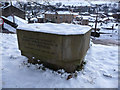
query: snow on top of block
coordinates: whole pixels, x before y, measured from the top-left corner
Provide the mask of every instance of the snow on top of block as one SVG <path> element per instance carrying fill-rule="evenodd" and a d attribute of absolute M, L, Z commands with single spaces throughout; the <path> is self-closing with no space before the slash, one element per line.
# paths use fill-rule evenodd
<path fill-rule="evenodd" d="M 77 25 L 64 23 L 60 24 L 46 23 L 43 24 L 39 23 L 32 23 L 34 24 L 29 24 L 23 25 L 18 27 L 18 29 L 23 30 L 34 31 L 48 33 L 54 34 L 65 35 L 71 35 L 80 34 L 84 34 L 90 30 L 91 28 L 91 27 L 84 25 Z"/>

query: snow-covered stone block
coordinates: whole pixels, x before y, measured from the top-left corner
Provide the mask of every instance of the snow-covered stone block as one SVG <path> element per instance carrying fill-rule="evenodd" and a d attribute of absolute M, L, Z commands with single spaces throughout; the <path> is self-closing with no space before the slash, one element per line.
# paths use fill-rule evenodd
<path fill-rule="evenodd" d="M 26 56 L 29 58 L 35 57 L 34 61 L 36 64 L 38 59 L 39 60 L 49 67 L 54 69 L 58 69 L 62 68 L 66 70 L 64 71 L 70 72 L 74 72 L 76 69 L 81 63 L 84 58 L 89 47 L 90 37 L 91 31 L 90 27 L 86 26 L 77 25 L 69 24 L 54 24 L 48 23 L 46 24 L 31 24 L 19 27 L 17 30 L 17 34 L 18 40 L 19 48 L 21 51 L 22 55 Z"/>

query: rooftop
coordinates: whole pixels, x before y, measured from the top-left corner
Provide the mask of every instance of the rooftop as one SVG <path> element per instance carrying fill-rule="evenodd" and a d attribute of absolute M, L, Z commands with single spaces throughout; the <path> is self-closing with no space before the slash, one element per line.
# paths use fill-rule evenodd
<path fill-rule="evenodd" d="M 68 11 L 57 11 L 58 14 L 69 14 L 78 15 L 80 13 L 75 13 Z M 47 12 L 44 13 L 46 14 L 56 14 L 56 12 L 51 12 L 47 11 Z"/>

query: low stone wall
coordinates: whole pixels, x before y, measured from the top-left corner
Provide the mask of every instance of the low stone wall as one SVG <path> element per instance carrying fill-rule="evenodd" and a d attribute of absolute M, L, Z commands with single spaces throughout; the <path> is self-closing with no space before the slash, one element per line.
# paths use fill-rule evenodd
<path fill-rule="evenodd" d="M 34 63 L 39 63 L 36 60 L 40 60 L 49 67 L 53 66 L 51 67 L 54 69 L 58 69 L 62 68 L 66 70 L 64 71 L 70 72 L 74 72 L 76 69 L 81 63 L 84 58 L 89 47 L 90 37 L 91 30 L 84 34 L 72 35 L 62 35 L 52 34 L 40 32 L 33 31 L 29 31 L 17 29 L 17 33 L 19 48 L 21 51 L 22 55 L 27 56 L 29 58 L 35 57 Z"/>

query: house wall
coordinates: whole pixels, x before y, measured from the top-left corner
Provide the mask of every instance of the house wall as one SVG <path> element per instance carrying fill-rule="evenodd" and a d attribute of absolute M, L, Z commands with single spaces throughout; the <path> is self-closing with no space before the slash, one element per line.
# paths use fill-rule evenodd
<path fill-rule="evenodd" d="M 38 19 L 38 23 L 44 23 L 44 18 L 36 18 Z"/>
<path fill-rule="evenodd" d="M 63 23 L 63 22 L 67 23 L 71 23 L 73 20 L 75 16 L 72 14 L 45 14 L 45 19 L 47 20 L 51 20 L 52 22 L 59 23 Z"/>
<path fill-rule="evenodd" d="M 82 20 L 82 25 L 88 25 L 89 24 L 89 20 L 85 20 L 87 19 L 83 20 L 85 19 Z"/>

